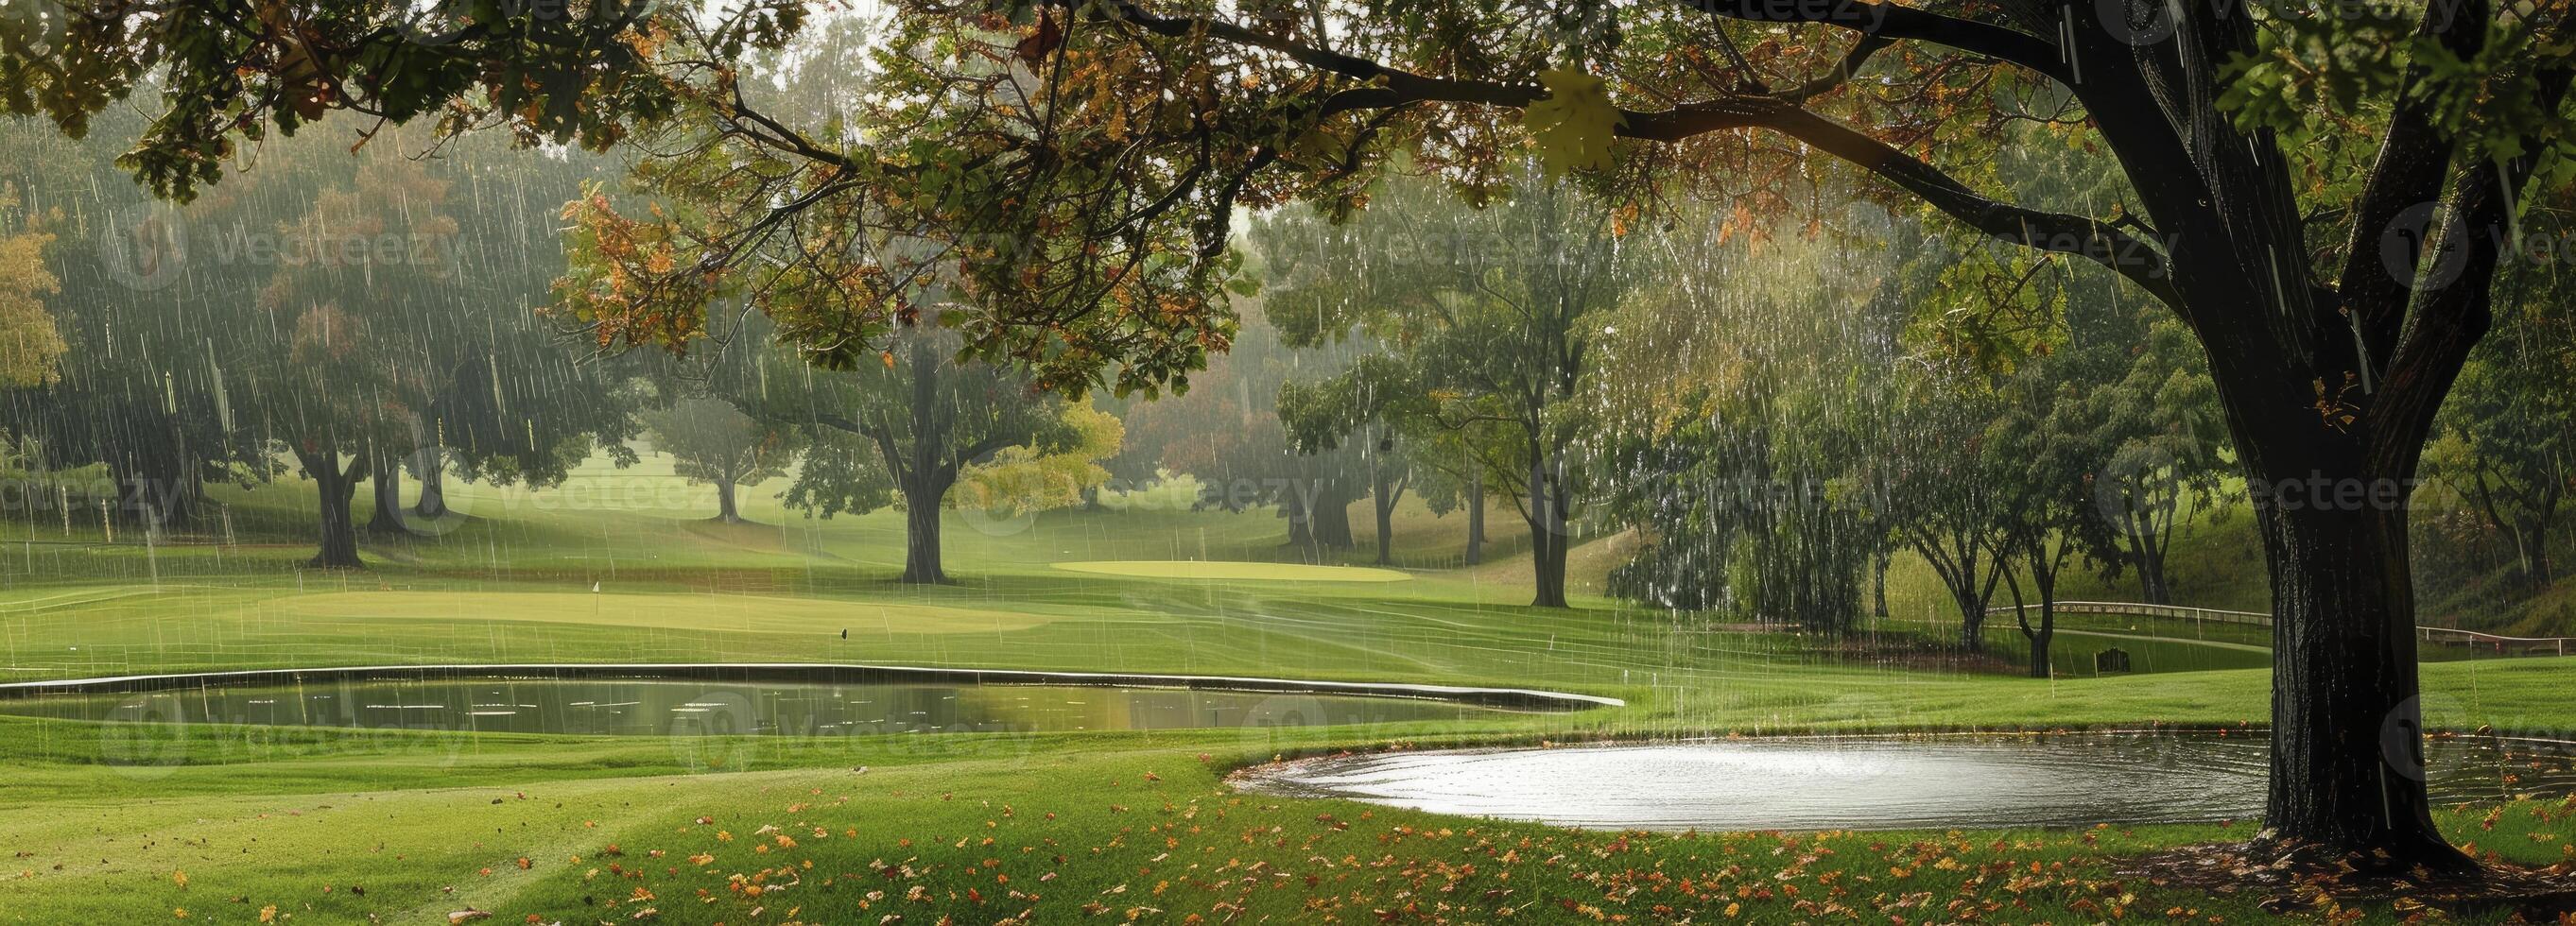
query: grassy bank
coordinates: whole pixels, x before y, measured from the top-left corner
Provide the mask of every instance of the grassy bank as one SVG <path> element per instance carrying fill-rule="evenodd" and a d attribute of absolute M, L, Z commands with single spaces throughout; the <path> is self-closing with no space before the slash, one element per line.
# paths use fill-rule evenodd
<path fill-rule="evenodd" d="M 1229 791 L 1225 772 L 1278 755 L 1347 749 L 1865 729 L 2034 729 L 2155 723 L 2237 727 L 2264 717 L 2269 678 L 2251 665 L 2033 681 L 1916 650 L 1913 633 L 1832 642 L 1724 627 L 1586 596 L 1570 612 L 1526 608 L 1525 562 L 1406 570 L 1401 581 L 1323 581 L 1304 569 L 1152 565 L 1185 561 L 1285 562 L 1279 520 L 1142 497 L 1008 525 L 949 518 L 950 587 L 894 586 L 901 522 L 887 515 L 808 522 L 756 500 L 753 526 L 713 525 L 668 480 L 594 503 L 464 489 L 473 517 L 434 537 L 369 544 L 364 574 L 299 571 L 295 494 L 272 489 L 230 496 L 234 542 L 152 547 L 21 524 L 0 550 L 0 635 L 9 679 L 327 664 L 578 661 L 833 661 L 1534 686 L 1621 697 L 1628 707 L 1559 715 L 1496 714 L 1373 727 L 697 740 L 224 727 L 164 729 L 0 717 L 0 843 L 15 859 L 0 887 L 0 922 L 435 922 L 455 910 L 493 910 L 496 922 L 1193 922 L 1667 921 L 2247 919 L 2247 902 L 2163 889 L 2117 874 L 2115 859 L 2161 845 L 2246 835 L 2250 825 L 2024 832 L 1664 835 L 1587 833 Z M 2427 665 L 2428 711 L 2437 726 L 2576 730 L 2576 662 L 2506 660 Z M 2525 862 L 2563 858 L 2563 803 L 2446 814 L 2456 838 Z M 2245 650 L 2150 631 L 2152 658 L 2242 660 Z M 1460 524 L 1423 515 L 1406 522 L 1427 537 Z M 1072 572 L 1061 561 L 1140 564 Z M 2132 634 L 2126 626 L 2069 627 L 2072 633 Z M 649 480 L 650 471 L 599 472 L 604 480 Z"/>

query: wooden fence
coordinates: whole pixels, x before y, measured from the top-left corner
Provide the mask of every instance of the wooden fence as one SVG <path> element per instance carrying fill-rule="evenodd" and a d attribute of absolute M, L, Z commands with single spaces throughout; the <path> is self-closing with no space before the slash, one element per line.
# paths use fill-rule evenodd
<path fill-rule="evenodd" d="M 2127 602 L 2062 601 L 2056 603 L 2057 613 L 2138 616 L 2194 621 L 2196 626 L 2214 623 L 2270 627 L 2274 617 L 2266 613 Z M 2462 647 L 2504 655 L 2567 655 L 2576 638 L 2560 637 L 2515 637 L 2449 628 L 2418 626 L 2420 640 L 2429 645 Z M 2009 614 L 2016 608 L 2008 605 L 1989 609 L 1988 614 Z"/>

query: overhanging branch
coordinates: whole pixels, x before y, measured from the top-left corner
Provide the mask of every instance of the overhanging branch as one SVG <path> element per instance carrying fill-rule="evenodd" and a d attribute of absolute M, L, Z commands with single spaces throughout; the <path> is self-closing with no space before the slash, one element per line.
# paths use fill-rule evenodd
<path fill-rule="evenodd" d="M 1619 136 L 1667 143 L 1733 129 L 1763 129 L 1788 135 L 1894 183 L 1948 215 L 1994 239 L 2043 251 L 2085 257 L 2126 277 L 2168 305 L 2180 305 L 2165 253 L 2107 221 L 2013 205 L 1979 194 L 1945 172 L 1861 132 L 1815 114 L 1776 94 L 1726 96 L 1680 104 L 1663 111 L 1620 110 Z M 1328 96 L 1323 115 L 1360 109 L 1397 107 L 1427 102 L 1478 104 L 1522 109 L 1548 95 L 1544 88 L 1529 84 L 1427 77 L 1339 52 L 1316 48 L 1212 18 L 1158 16 L 1127 0 L 1098 8 L 1160 36 L 1201 36 L 1276 53 L 1317 70 L 1368 84 Z M 2054 77 L 2059 69 L 2054 46 L 2009 29 L 1886 4 L 1816 4 L 1814 22 L 1867 30 L 1873 36 L 1930 41 L 2005 60 Z M 1748 2 L 1701 9 L 1737 19 L 1764 5 Z M 1860 7 L 1886 7 L 1863 16 Z"/>

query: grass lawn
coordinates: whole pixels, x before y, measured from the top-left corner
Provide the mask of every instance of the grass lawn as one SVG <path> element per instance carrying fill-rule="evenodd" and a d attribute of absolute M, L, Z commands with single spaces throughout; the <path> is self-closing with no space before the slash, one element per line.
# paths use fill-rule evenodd
<path fill-rule="evenodd" d="M 1152 561 L 1112 561 L 1108 562 L 1062 562 L 1053 564 L 1055 568 L 1073 572 L 1142 578 L 1274 582 L 1395 582 L 1412 578 L 1405 573 L 1390 569 L 1266 562 Z"/>
<path fill-rule="evenodd" d="M 1266 513 L 1220 514 L 1146 497 L 1004 525 L 948 518 L 949 587 L 900 587 L 898 515 L 806 521 L 751 490 L 752 525 L 711 525 L 712 498 L 648 462 L 551 493 L 454 487 L 472 517 L 437 536 L 369 545 L 364 574 L 301 572 L 304 496 L 283 487 L 229 495 L 233 542 L 154 547 L 49 523 L 0 525 L 0 657 L 8 681 L 139 672 L 401 662 L 812 661 L 1279 676 L 1551 688 L 1625 698 L 1622 709 L 1342 728 L 741 739 L 717 772 L 665 739 L 210 727 L 161 734 L 148 765 L 110 763 L 137 746 L 118 726 L 0 717 L 0 845 L 15 856 L 0 889 L 0 922 L 428 922 L 473 907 L 501 922 L 1336 922 L 1966 920 L 2253 919 L 2247 901 L 2165 890 L 2115 874 L 2112 859 L 2162 845 L 2247 835 L 2250 825 L 2019 832 L 1647 835 L 1576 831 L 1228 791 L 1225 772 L 1276 755 L 1403 746 L 1818 730 L 2259 723 L 2269 691 L 2259 652 L 2069 622 L 2068 647 L 2092 634 L 2203 670 L 2032 680 L 1618 606 L 1596 594 L 1620 537 L 1577 550 L 1579 608 L 1528 609 L 1525 560 L 1465 568 L 1399 556 L 1405 581 L 1315 581 L 1279 545 L 1284 525 Z M 2427 665 L 2428 710 L 2435 725 L 2576 730 L 2576 661 L 2484 660 Z M 2562 860 L 2576 838 L 2560 801 L 2446 813 L 2454 838 L 2527 863 Z M 1463 519 L 1411 514 L 1398 537 L 1462 534 Z M 1132 563 L 1103 574 L 1057 564 Z"/>

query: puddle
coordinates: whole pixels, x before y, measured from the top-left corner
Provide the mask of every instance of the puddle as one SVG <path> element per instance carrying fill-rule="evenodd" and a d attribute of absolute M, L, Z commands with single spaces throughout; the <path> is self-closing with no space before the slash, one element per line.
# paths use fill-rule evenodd
<path fill-rule="evenodd" d="M 1798 737 L 1597 747 L 1394 753 L 1315 760 L 1251 771 L 1241 782 L 1249 790 L 1298 796 L 1347 798 L 1435 812 L 1611 829 L 1698 830 L 1979 828 L 2201 822 L 2261 816 L 2268 746 L 2258 734 L 2091 734 L 1880 737 Z M 2550 741 L 2461 736 L 2427 743 L 2435 797 L 2446 802 L 2490 800 L 2516 793 L 2559 796 L 2576 790 L 2576 746 Z"/>

